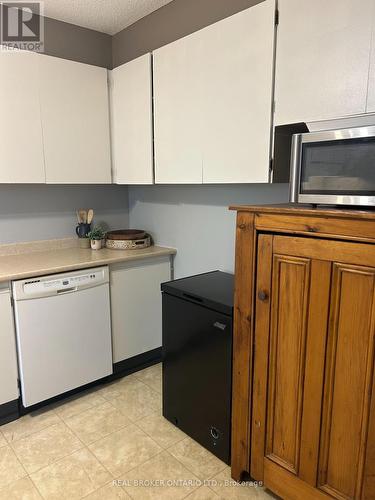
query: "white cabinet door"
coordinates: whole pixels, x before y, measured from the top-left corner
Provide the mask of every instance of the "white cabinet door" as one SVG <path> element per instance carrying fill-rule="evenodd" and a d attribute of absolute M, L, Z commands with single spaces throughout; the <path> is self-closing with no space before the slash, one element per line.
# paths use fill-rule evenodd
<path fill-rule="evenodd" d="M 47 183 L 66 184 L 72 183 L 97 184 L 111 182 L 109 124 L 109 109 L 107 74 L 106 69 L 44 55 L 38 55 L 40 93 Z"/>
<path fill-rule="evenodd" d="M 244 183 L 268 181 L 273 69 L 274 21 L 275 0 L 267 0 L 259 5 L 243 11 L 159 49 L 154 52 L 155 164 L 155 183 Z"/>
<path fill-rule="evenodd" d="M 0 52 L 0 106 L 1 110 L 0 131 L 0 149 L 1 153 L 0 168 L 0 183 L 45 183 L 45 177 L 42 134 L 36 61 L 38 56 L 33 52 L 19 51 L 5 52 Z"/>
<path fill-rule="evenodd" d="M 9 290 L 0 290 L 0 382 L 0 405 L 6 403 L 16 400 L 19 396 L 18 387 L 18 374 L 16 352 L 15 334 L 12 309 Z"/>
<path fill-rule="evenodd" d="M 162 304 L 160 284 L 171 279 L 171 273 L 170 256 L 147 260 L 143 260 L 111 266 L 110 271 L 111 307 L 113 348 L 114 363 L 119 362 L 160 347 L 162 343 Z"/>
<path fill-rule="evenodd" d="M 271 116 L 273 73 L 275 1 L 269 0 L 262 3 L 230 17 L 207 28 L 202 32 L 205 59 L 201 76 L 204 93 L 203 104 L 205 125 L 202 137 L 203 161 L 203 183 L 245 183 L 268 182 L 269 172 Z"/>
<path fill-rule="evenodd" d="M 112 149 L 113 181 L 118 184 L 153 184 L 153 149 L 152 106 L 152 79 L 151 54 L 147 54 L 116 68 L 110 72 L 110 102 Z"/>
<path fill-rule="evenodd" d="M 368 90 L 366 108 L 366 113 L 371 113 L 375 112 L 375 0 L 373 0 L 374 6 L 373 22 L 372 39 L 371 44 L 370 63 L 368 85 Z"/>
<path fill-rule="evenodd" d="M 335 118 L 365 112 L 368 77 L 370 46 L 374 1 L 370 0 L 293 0 L 279 0 L 280 15 L 277 42 L 275 89 L 275 125 Z"/>
<path fill-rule="evenodd" d="M 201 74 L 204 70 L 204 65 L 210 63 L 204 59 L 204 48 L 202 36 L 194 34 L 153 51 L 154 112 L 155 170 L 155 182 L 161 184 L 175 183 L 190 184 L 202 183 L 202 151 L 201 147 L 202 129 L 202 118 L 204 114 L 201 88 L 203 83 Z"/>

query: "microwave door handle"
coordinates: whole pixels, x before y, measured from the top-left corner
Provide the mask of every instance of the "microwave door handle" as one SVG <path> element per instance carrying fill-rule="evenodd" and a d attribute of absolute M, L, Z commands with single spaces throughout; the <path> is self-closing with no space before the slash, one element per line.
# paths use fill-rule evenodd
<path fill-rule="evenodd" d="M 302 155 L 302 139 L 301 134 L 293 134 L 292 139 L 291 152 L 290 175 L 290 192 L 289 196 L 290 202 L 294 203 L 298 203 L 298 194 L 300 182 L 301 159 Z"/>

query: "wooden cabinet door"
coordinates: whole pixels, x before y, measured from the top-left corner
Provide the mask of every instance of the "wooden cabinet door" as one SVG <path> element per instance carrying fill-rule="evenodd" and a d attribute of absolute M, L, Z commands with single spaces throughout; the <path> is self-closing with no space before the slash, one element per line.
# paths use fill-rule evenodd
<path fill-rule="evenodd" d="M 0 51 L 0 99 L 1 104 L 0 141 L 1 158 L 0 165 L 0 183 L 45 183 L 45 177 L 42 131 L 36 62 L 38 57 L 36 53 L 23 51 Z"/>
<path fill-rule="evenodd" d="M 375 280 L 375 246 L 304 238 L 263 235 L 259 238 L 255 337 L 254 384 L 251 471 L 255 479 L 264 479 L 265 485 L 285 499 L 324 498 L 351 499 L 372 498 L 365 491 L 374 491 L 373 477 L 375 472 L 373 446 L 368 440 L 374 425 L 375 413 L 370 410 L 373 392 Z"/>
<path fill-rule="evenodd" d="M 113 181 L 117 184 L 153 184 L 153 138 L 152 115 L 152 85 L 151 54 L 148 53 L 134 60 L 120 66 L 110 72 L 110 104 L 112 147 Z"/>
<path fill-rule="evenodd" d="M 279 0 L 279 10 L 280 14 L 277 41 L 275 85 L 275 124 L 280 125 L 290 123 L 337 118 L 366 112 L 366 102 L 374 2 L 373 0 L 360 0 L 360 9 L 358 0 Z"/>
<path fill-rule="evenodd" d="M 53 184 L 94 184 L 111 183 L 108 95 L 107 69 L 44 55 L 38 55 L 39 80 L 46 172 L 46 182 Z"/>

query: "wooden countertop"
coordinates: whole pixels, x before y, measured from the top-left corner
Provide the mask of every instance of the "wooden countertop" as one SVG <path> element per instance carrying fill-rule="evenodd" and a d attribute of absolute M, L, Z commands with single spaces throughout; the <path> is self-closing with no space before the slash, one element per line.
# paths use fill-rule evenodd
<path fill-rule="evenodd" d="M 33 252 L 12 255 L 0 256 L 0 282 L 22 279 L 30 277 L 39 276 L 98 266 L 130 261 L 140 260 L 175 254 L 176 249 L 166 247 L 152 246 L 148 248 L 137 250 L 111 250 L 105 248 L 97 251 L 89 249 L 71 248 Z"/>
<path fill-rule="evenodd" d="M 319 206 L 315 208 L 311 205 L 305 205 L 299 204 L 288 203 L 284 204 L 264 205 L 239 205 L 229 206 L 230 210 L 234 210 L 243 212 L 266 213 L 289 215 L 318 216 L 350 219 L 366 219 L 375 220 L 375 207 L 367 209 L 352 209 L 347 207 L 339 208 L 319 205 Z"/>

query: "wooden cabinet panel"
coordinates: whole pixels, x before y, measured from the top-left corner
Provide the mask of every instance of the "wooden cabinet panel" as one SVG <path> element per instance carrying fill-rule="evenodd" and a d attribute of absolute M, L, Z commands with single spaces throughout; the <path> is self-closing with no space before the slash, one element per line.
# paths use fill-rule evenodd
<path fill-rule="evenodd" d="M 288 499 L 313 498 L 359 499 L 370 498 L 374 488 L 372 477 L 375 468 L 374 449 L 367 436 L 374 436 L 374 409 L 370 412 L 373 387 L 375 318 L 375 248 L 371 245 L 287 236 L 260 235 L 257 248 L 257 273 L 255 311 L 255 346 L 251 451 L 251 473 L 254 478 L 262 480 L 278 494 Z"/>
<path fill-rule="evenodd" d="M 324 396 L 322 432 L 320 447 L 319 475 L 318 486 L 336 498 L 360 498 L 365 454 L 365 442 L 368 430 L 369 408 L 374 358 L 373 351 L 374 323 L 374 301 L 375 269 L 343 264 L 334 264 L 331 302 L 332 306 L 329 332 Z"/>
<path fill-rule="evenodd" d="M 273 262 L 272 293 L 272 313 L 269 362 L 270 364 L 266 456 L 297 475 L 299 466 L 300 437 L 302 414 L 303 384 L 305 357 L 307 308 L 309 289 L 310 262 L 306 259 L 301 259 L 276 255 Z"/>
<path fill-rule="evenodd" d="M 0 143 L 1 157 L 0 166 L 0 183 L 45 183 L 45 176 L 42 131 L 41 122 L 37 70 L 37 53 L 22 51 L 1 51 L 0 56 L 0 96 L 1 102 Z"/>
<path fill-rule="evenodd" d="M 110 72 L 110 103 L 112 147 L 113 181 L 117 184 L 153 184 L 153 152 L 152 107 L 152 81 L 151 54 L 146 54 L 115 69 Z"/>
<path fill-rule="evenodd" d="M 98 184 L 111 182 L 107 70 L 102 68 L 45 55 L 38 55 L 40 95 L 46 171 L 46 182 L 58 184 L 71 183 Z"/>
<path fill-rule="evenodd" d="M 275 125 L 334 118 L 366 112 L 366 104 L 371 36 L 374 4 L 373 0 L 361 0 L 360 7 L 356 0 L 279 0 L 280 21 L 278 29 L 275 86 Z M 373 108 L 373 97 L 369 95 L 369 106 Z"/>

